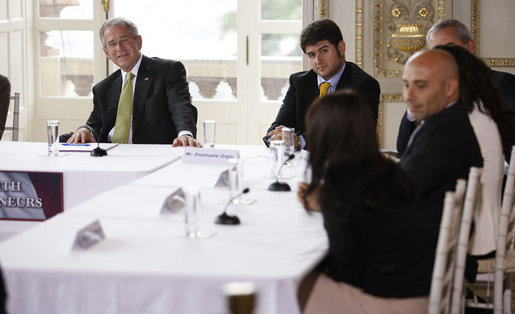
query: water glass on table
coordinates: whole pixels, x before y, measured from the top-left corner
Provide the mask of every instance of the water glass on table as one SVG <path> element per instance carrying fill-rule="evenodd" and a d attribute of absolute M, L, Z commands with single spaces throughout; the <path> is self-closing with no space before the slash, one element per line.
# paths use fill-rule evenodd
<path fill-rule="evenodd" d="M 246 205 L 252 204 L 256 200 L 249 199 L 245 197 L 243 192 L 244 188 L 243 181 L 244 174 L 243 167 L 243 161 L 239 158 L 232 158 L 228 160 L 230 167 L 228 171 L 228 180 L 229 188 L 230 196 L 229 194 L 230 199 L 233 204 Z"/>
<path fill-rule="evenodd" d="M 204 146 L 206 147 L 213 148 L 215 144 L 216 132 L 216 121 L 214 120 L 205 120 L 203 121 L 204 141 Z"/>
<path fill-rule="evenodd" d="M 200 230 L 199 219 L 201 209 L 200 196 L 200 190 L 197 188 L 187 188 L 184 190 L 185 194 L 185 205 L 184 209 L 185 213 L 185 233 L 187 237 L 193 238 L 197 238 L 201 236 Z"/>
<path fill-rule="evenodd" d="M 48 156 L 58 156 L 59 154 L 59 121 L 57 120 L 47 120 L 47 129 L 48 151 Z"/>
<path fill-rule="evenodd" d="M 270 158 L 271 164 L 271 177 L 274 178 L 279 178 L 280 176 L 280 172 L 285 159 L 284 156 L 284 141 L 282 140 L 271 140 L 270 143 L 271 154 Z"/>

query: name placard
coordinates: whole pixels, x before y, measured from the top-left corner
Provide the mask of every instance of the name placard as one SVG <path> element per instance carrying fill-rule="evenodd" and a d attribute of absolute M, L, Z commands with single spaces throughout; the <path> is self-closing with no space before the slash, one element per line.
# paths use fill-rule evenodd
<path fill-rule="evenodd" d="M 230 149 L 213 149 L 205 148 L 187 147 L 184 148 L 183 161 L 193 163 L 206 163 L 223 164 L 228 163 L 228 160 L 232 158 L 239 158 L 239 151 Z"/>
<path fill-rule="evenodd" d="M 176 213 L 180 210 L 185 206 L 185 194 L 182 188 L 178 189 L 167 196 L 161 209 L 160 214 Z"/>
<path fill-rule="evenodd" d="M 228 187 L 229 185 L 229 169 L 225 169 L 227 170 L 222 171 L 219 176 L 216 183 L 215 182 L 215 187 Z"/>
<path fill-rule="evenodd" d="M 73 245 L 72 249 L 76 250 L 79 249 L 87 249 L 106 238 L 101 226 L 99 220 L 95 220 L 95 221 L 89 224 L 78 231 Z"/>
<path fill-rule="evenodd" d="M 59 172 L 30 172 L 0 171 L 0 220 L 42 220 L 47 219 L 63 211 L 63 174 Z"/>

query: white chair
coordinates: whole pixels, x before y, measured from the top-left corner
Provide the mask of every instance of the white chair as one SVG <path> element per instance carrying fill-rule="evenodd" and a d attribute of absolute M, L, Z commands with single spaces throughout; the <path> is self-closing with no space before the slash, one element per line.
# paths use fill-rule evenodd
<path fill-rule="evenodd" d="M 459 228 L 463 204 L 463 197 L 466 184 L 465 180 L 460 179 L 457 183 L 456 192 L 446 192 L 437 246 L 429 299 L 429 305 L 428 314 L 449 313 L 451 306 L 451 298 L 456 251 L 458 240 Z"/>
<path fill-rule="evenodd" d="M 511 313 L 511 277 L 509 273 L 513 272 L 515 268 L 515 230 L 514 226 L 515 218 L 514 212 L 515 166 L 515 147 L 513 145 L 511 155 L 511 163 L 509 167 L 508 174 L 504 191 L 500 219 L 497 237 L 496 254 L 494 259 L 482 260 L 478 261 L 479 265 L 478 274 L 475 280 L 489 283 L 493 281 L 494 285 L 494 294 L 493 303 L 479 303 L 473 300 L 466 303 L 467 307 L 484 308 L 493 309 L 495 314 L 507 313 Z"/>
<path fill-rule="evenodd" d="M 470 232 L 473 218 L 475 213 L 481 205 L 480 199 L 481 193 L 481 187 L 480 180 L 482 169 L 474 167 L 471 167 L 469 174 L 460 225 L 459 232 L 453 283 L 452 302 L 451 313 L 456 314 L 460 314 L 463 307 L 463 298 L 464 276 L 470 236 Z"/>
<path fill-rule="evenodd" d="M 12 101 L 13 100 L 14 100 L 13 105 L 13 112 L 12 110 L 13 116 L 13 123 L 12 127 L 5 127 L 4 130 L 8 130 L 12 131 L 12 141 L 18 141 L 19 139 L 19 111 L 20 93 L 15 93 L 15 95 L 10 97 Z"/>

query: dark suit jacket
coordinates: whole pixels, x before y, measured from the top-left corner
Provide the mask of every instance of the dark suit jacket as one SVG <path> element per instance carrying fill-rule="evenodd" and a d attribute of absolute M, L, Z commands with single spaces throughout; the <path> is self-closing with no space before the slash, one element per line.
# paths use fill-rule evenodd
<path fill-rule="evenodd" d="M 7 77 L 0 75 L 0 140 L 2 136 L 4 131 L 7 116 L 10 102 L 11 86 L 9 81 Z"/>
<path fill-rule="evenodd" d="M 483 161 L 479 145 L 469 119 L 465 106 L 459 102 L 430 117 L 413 133 L 413 138 L 403 154 L 399 163 L 401 167 L 412 181 L 421 199 L 422 206 L 421 219 L 426 222 L 424 233 L 429 236 L 436 249 L 445 191 L 454 191 L 457 179 L 462 178 L 467 180 L 470 167 L 483 167 Z"/>
<path fill-rule="evenodd" d="M 290 85 L 276 118 L 266 133 L 281 125 L 288 127 L 294 127 L 297 135 L 305 135 L 305 115 L 311 103 L 319 97 L 319 90 L 317 80 L 317 74 L 312 70 L 304 72 L 299 72 L 291 75 L 289 81 Z M 360 92 L 369 105 L 376 120 L 377 120 L 380 89 L 379 83 L 355 64 L 351 62 L 346 61 L 346 66 L 338 83 L 335 89 L 341 89 L 350 88 Z M 265 135 L 263 139 L 268 146 L 268 137 Z"/>
<path fill-rule="evenodd" d="M 492 81 L 496 87 L 497 87 L 502 98 L 512 111 L 515 112 L 515 76 L 509 73 L 491 70 L 492 77 Z"/>
<path fill-rule="evenodd" d="M 493 83 L 497 88 L 501 97 L 513 112 L 515 112 L 515 76 L 509 73 L 491 70 L 492 78 Z M 398 134 L 397 141 L 397 150 L 401 156 L 406 148 L 409 139 L 416 126 L 414 122 L 410 122 L 407 118 L 406 113 L 405 113 L 401 121 Z M 512 134 L 512 145 L 515 145 L 515 134 Z M 505 156 L 507 161 L 510 156 Z"/>
<path fill-rule="evenodd" d="M 191 104 L 191 97 L 189 93 L 185 69 L 181 62 L 143 56 L 138 72 L 133 103 L 132 138 L 133 144 L 170 144 L 177 136 L 180 131 L 186 130 L 191 132 L 195 137 L 196 133 L 197 109 Z M 87 122 L 92 129 L 95 136 L 100 142 L 106 142 L 108 134 L 115 124 L 119 99 L 122 85 L 122 71 L 118 70 L 93 87 L 93 95 L 94 108 Z"/>

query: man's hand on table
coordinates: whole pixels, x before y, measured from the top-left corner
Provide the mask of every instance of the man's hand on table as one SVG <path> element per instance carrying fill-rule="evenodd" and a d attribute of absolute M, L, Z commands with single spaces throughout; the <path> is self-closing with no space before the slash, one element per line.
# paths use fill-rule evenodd
<path fill-rule="evenodd" d="M 73 144 L 78 143 L 96 143 L 95 139 L 93 135 L 88 129 L 84 127 L 79 127 L 68 140 L 67 143 Z"/>
<path fill-rule="evenodd" d="M 173 142 L 172 147 L 185 146 L 198 147 L 202 147 L 192 136 L 188 135 L 184 135 L 177 137 Z"/>

